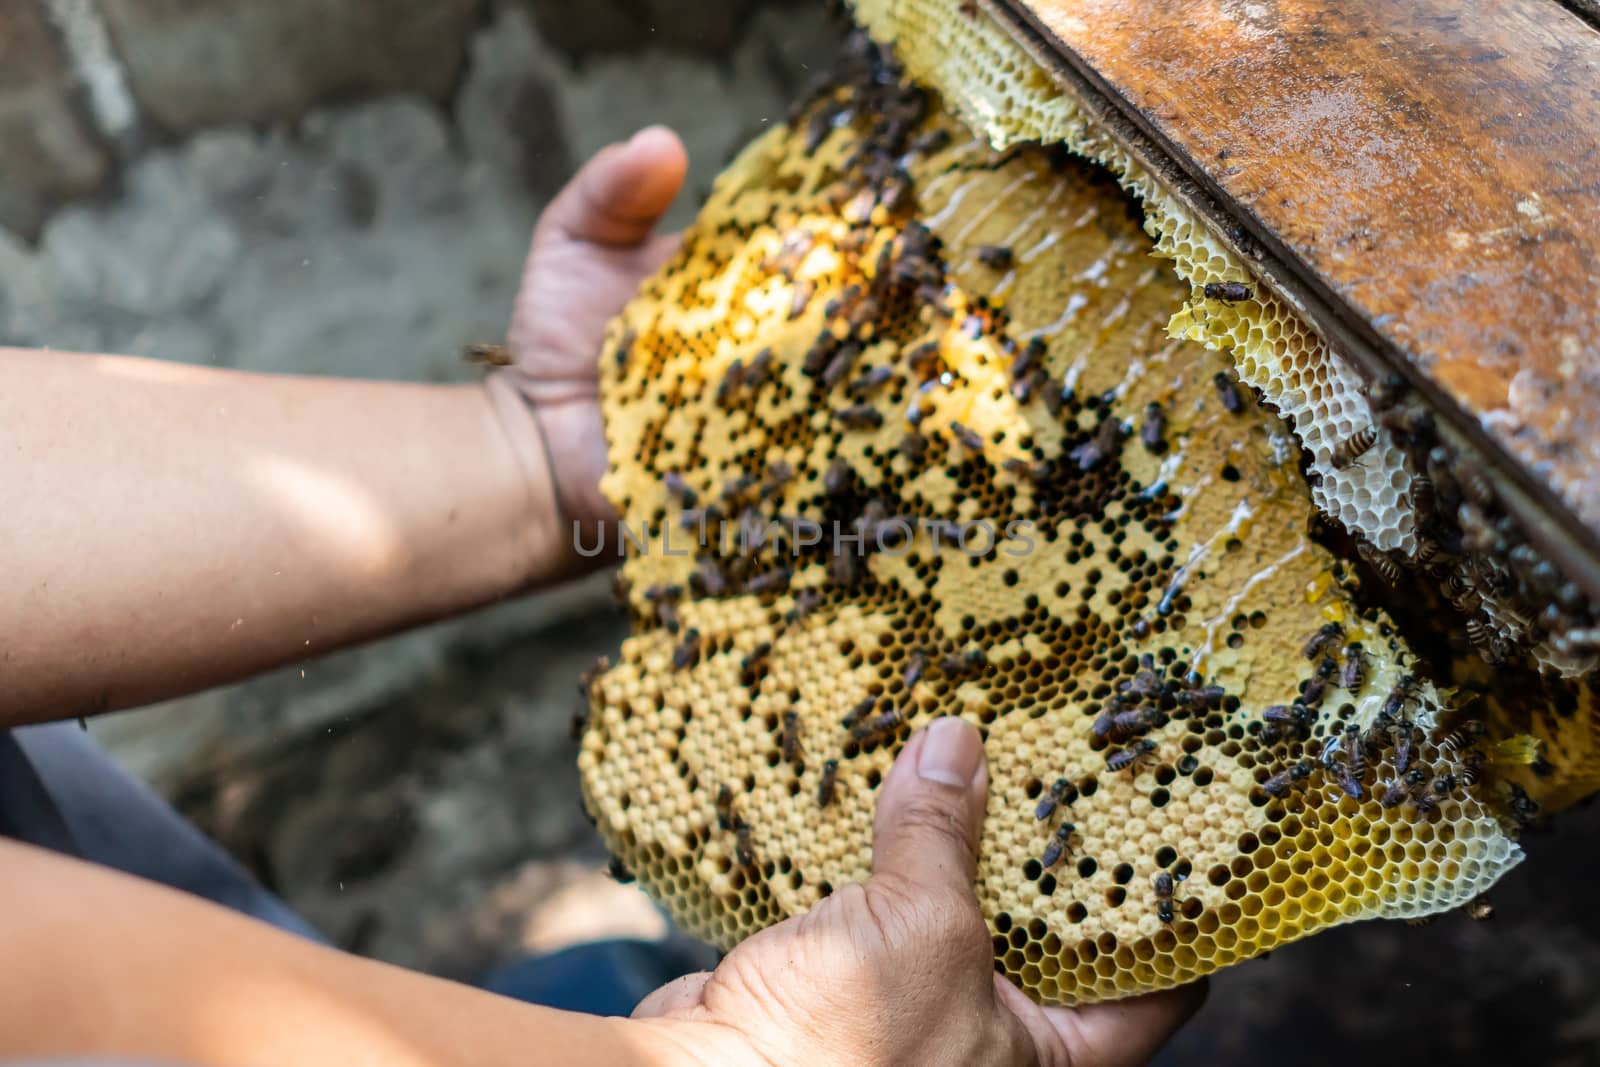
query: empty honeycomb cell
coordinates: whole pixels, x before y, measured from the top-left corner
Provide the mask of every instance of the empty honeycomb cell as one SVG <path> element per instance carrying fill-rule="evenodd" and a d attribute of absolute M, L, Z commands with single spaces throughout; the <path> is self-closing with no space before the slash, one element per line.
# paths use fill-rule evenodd
<path fill-rule="evenodd" d="M 593 678 L 580 756 L 586 803 L 619 861 L 690 931 L 728 945 L 869 876 L 874 793 L 910 733 L 940 715 L 963 715 L 985 728 L 993 782 L 976 883 L 1000 968 L 1040 1000 L 1076 1004 L 1169 987 L 1342 921 L 1426 914 L 1468 902 L 1520 859 L 1499 776 L 1485 763 L 1479 737 L 1449 748 L 1417 738 L 1454 714 L 1381 610 L 1358 602 L 1344 565 L 1305 532 L 1316 507 L 1276 414 L 1240 395 L 1228 356 L 1165 329 L 1187 295 L 1105 171 L 1039 147 L 1002 152 L 960 124 L 936 95 L 900 80 L 886 55 L 857 39 L 841 84 L 752 145 L 724 174 L 677 254 L 613 326 L 602 382 L 610 461 L 602 487 L 634 532 L 618 587 L 633 624 L 617 662 Z M 1459 778 L 1445 805 L 1426 796 L 1384 809 L 1377 784 L 1403 763 L 1432 779 Z M 1359 694 L 1342 692 L 1338 663 L 1352 641 L 1364 644 L 1367 668 Z M 1139 439 L 1151 404 L 1165 412 L 1160 450 Z M 1003 275 L 980 262 L 984 245 L 1013 250 Z M 1314 656 L 1300 648 L 1330 625 L 1338 638 Z M 1460 874 L 1421 885 L 1422 862 Z M 1402 853 L 1364 850 L 1382 830 Z M 833 133 L 808 150 L 805 134 L 820 121 Z M 982 524 L 988 534 L 966 545 L 954 534 Z M 662 533 L 695 532 L 669 554 Z M 1030 94 L 1045 83 L 1013 66 Z"/>

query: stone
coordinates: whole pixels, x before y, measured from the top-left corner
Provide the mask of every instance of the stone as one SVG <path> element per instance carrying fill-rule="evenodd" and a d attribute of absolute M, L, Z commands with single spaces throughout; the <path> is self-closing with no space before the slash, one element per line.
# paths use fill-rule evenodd
<path fill-rule="evenodd" d="M 502 11 L 473 41 L 468 73 L 455 97 L 453 117 L 461 140 L 468 152 L 509 185 L 508 192 L 549 199 L 571 175 L 577 162 L 572 156 L 559 107 L 560 84 L 571 75 L 565 59 L 541 40 L 527 11 L 518 7 Z"/>
<path fill-rule="evenodd" d="M 468 39 L 480 16 L 481 0 L 274 0 L 101 0 L 103 15 L 145 117 L 172 131 L 190 131 L 202 125 L 293 117 L 316 101 L 337 95 L 355 96 L 402 90 L 416 91 L 438 102 L 448 97 L 461 71 Z"/>
<path fill-rule="evenodd" d="M 75 84 L 65 56 L 53 32 L 34 4 L 10 3 L 0 10 L 0 158 L 5 164 L 0 176 L 0 224 L 29 238 L 36 237 L 50 211 L 66 200 L 98 189 L 111 167 L 109 154 L 75 107 Z"/>
<path fill-rule="evenodd" d="M 693 4 L 676 0 L 593 0 L 577 5 L 568 0 L 522 0 L 535 14 L 541 35 L 555 47 L 576 54 L 630 50 L 649 46 L 716 54 L 733 46 L 746 15 L 756 6 L 756 0 L 697 0 Z"/>

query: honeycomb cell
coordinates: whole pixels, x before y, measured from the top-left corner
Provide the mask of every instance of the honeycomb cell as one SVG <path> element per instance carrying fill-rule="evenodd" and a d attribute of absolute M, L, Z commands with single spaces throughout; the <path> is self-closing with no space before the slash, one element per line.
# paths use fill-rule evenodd
<path fill-rule="evenodd" d="M 993 784 L 976 885 L 1000 967 L 1037 999 L 1076 1004 L 1173 986 L 1342 921 L 1424 915 L 1470 901 L 1521 857 L 1479 737 L 1446 746 L 1439 722 L 1454 714 L 1381 610 L 1357 603 L 1343 564 L 1305 533 L 1316 508 L 1280 418 L 1239 387 L 1230 357 L 1165 329 L 1187 294 L 1105 170 L 1039 146 L 1000 151 L 960 123 L 934 93 L 901 80 L 887 55 L 857 39 L 841 81 L 750 147 L 721 178 L 679 252 L 614 324 L 601 369 L 610 463 L 602 486 L 630 532 L 618 590 L 633 623 L 619 659 L 586 681 L 590 709 L 580 751 L 586 805 L 618 860 L 691 931 L 727 945 L 869 876 L 874 793 L 910 733 L 940 715 L 962 715 L 985 729 Z M 1365 677 L 1348 692 L 1340 667 L 1355 641 L 1366 650 Z M 1390 780 L 1411 782 L 1399 803 L 1382 804 Z M 1382 829 L 1400 851 L 1398 860 L 1369 845 Z"/>

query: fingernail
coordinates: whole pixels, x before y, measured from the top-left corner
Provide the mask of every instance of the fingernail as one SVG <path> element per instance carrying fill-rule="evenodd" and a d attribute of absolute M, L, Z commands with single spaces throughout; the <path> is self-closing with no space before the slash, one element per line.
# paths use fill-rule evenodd
<path fill-rule="evenodd" d="M 921 778 L 960 788 L 967 788 L 973 782 L 983 757 L 982 742 L 977 730 L 959 718 L 947 717 L 936 721 L 926 728 L 926 735 L 918 758 L 917 771 Z"/>

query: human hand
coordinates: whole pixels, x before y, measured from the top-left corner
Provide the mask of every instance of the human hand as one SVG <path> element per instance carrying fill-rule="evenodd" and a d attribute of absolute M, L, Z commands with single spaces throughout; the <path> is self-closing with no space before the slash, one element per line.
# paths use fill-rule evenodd
<path fill-rule="evenodd" d="M 1205 987 L 1191 986 L 1126 1001 L 1071 1009 L 1040 1007 L 993 969 L 992 941 L 973 894 L 977 849 L 989 780 L 980 737 L 974 727 L 951 717 L 939 720 L 910 740 L 883 784 L 875 816 L 873 876 L 864 884 L 844 886 L 807 913 L 760 932 L 730 952 L 714 972 L 686 976 L 653 993 L 634 1011 L 635 1018 L 681 1023 L 682 1045 L 704 1062 L 789 1067 L 832 1064 L 934 1067 L 1038 1065 L 1042 1067 L 1129 1067 L 1144 1063 L 1201 1004 Z"/>
<path fill-rule="evenodd" d="M 613 514 L 598 486 L 606 465 L 605 442 L 599 403 L 598 358 L 607 325 L 642 284 L 678 247 L 677 235 L 656 235 L 655 227 L 681 189 L 687 169 L 687 154 L 677 135 L 664 127 L 650 127 L 597 153 L 548 205 L 537 224 L 517 295 L 507 338 L 513 364 L 500 373 L 529 405 L 547 457 L 562 518 L 589 526 Z"/>

